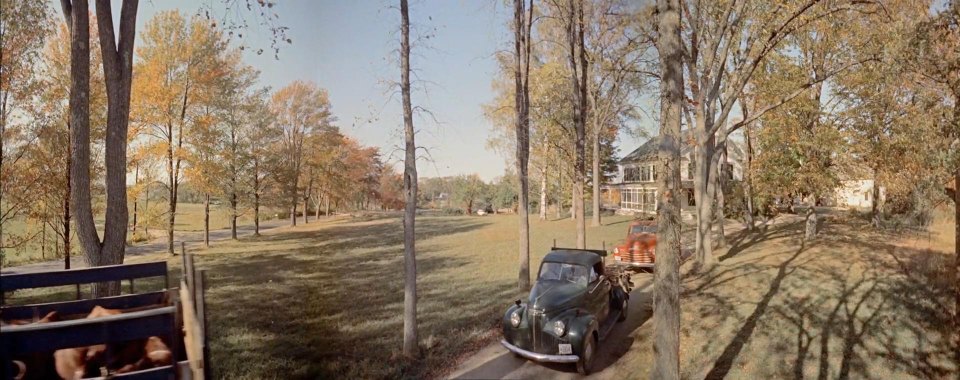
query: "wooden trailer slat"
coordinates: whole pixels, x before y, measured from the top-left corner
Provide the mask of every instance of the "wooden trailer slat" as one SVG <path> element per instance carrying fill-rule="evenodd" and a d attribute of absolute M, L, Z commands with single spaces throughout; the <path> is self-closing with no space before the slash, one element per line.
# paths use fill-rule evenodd
<path fill-rule="evenodd" d="M 172 336 L 174 331 L 175 305 L 159 308 L 96 318 L 16 326 L 5 326 L 0 329 L 0 351 L 5 356 L 38 352 L 47 352 L 59 349 L 146 338 L 152 336 Z"/>
<path fill-rule="evenodd" d="M 124 280 L 138 278 L 167 276 L 167 262 L 151 262 L 150 263 L 126 264 L 88 268 L 56 271 L 5 275 L 0 276 L 0 291 L 4 292 L 23 289 L 37 288 Z"/>
<path fill-rule="evenodd" d="M 108 297 L 86 300 L 37 304 L 0 307 L 0 318 L 7 320 L 31 320 L 35 318 L 41 318 L 51 311 L 57 311 L 60 316 L 89 314 L 95 305 L 110 309 L 128 309 L 154 305 L 162 305 L 169 304 L 168 290 L 154 292 Z"/>
<path fill-rule="evenodd" d="M 138 380 L 162 380 L 175 379 L 178 365 L 171 365 L 127 373 L 110 375 L 109 377 L 100 377 L 89 379 L 92 380 L 121 379 Z"/>

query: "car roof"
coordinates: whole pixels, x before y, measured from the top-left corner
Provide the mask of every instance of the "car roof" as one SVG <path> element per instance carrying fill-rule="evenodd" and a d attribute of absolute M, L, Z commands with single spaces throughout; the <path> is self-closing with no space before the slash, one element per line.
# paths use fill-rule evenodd
<path fill-rule="evenodd" d="M 576 264 L 586 266 L 592 266 L 602 260 L 601 251 L 593 250 L 565 249 L 554 249 L 545 256 L 543 260 L 545 262 L 552 262 Z"/>

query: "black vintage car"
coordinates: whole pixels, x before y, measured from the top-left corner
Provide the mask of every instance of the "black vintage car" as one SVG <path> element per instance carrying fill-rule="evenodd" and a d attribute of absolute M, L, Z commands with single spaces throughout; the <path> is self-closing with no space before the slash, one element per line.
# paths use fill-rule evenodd
<path fill-rule="evenodd" d="M 519 300 L 504 313 L 502 345 L 515 354 L 535 361 L 562 363 L 576 363 L 577 372 L 588 374 L 598 343 L 618 321 L 626 319 L 629 301 L 630 279 L 618 271 L 604 266 L 605 251 L 561 248 L 553 248 L 545 257 L 539 268 L 537 279 L 526 303 Z"/>

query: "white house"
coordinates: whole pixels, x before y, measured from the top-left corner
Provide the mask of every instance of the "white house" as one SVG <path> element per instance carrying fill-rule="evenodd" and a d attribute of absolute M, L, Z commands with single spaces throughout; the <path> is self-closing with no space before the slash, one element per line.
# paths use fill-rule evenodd
<path fill-rule="evenodd" d="M 651 214 L 656 212 L 657 190 L 657 156 L 659 137 L 653 137 L 618 161 L 618 176 L 609 184 L 603 187 L 603 207 L 625 214 L 646 213 Z M 693 190 L 693 183 L 695 164 L 692 154 L 696 148 L 695 141 L 689 129 L 681 134 L 681 185 L 686 195 L 681 201 L 682 211 L 686 214 L 692 212 L 695 202 Z M 742 177 L 742 168 L 740 164 L 742 152 L 737 143 L 732 140 L 728 142 L 727 154 L 721 169 L 729 179 L 739 181 Z"/>

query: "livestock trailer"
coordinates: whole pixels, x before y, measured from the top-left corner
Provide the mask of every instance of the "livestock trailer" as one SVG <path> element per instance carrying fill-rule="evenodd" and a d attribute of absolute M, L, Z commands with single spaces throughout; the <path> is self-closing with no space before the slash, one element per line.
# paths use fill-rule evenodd
<path fill-rule="evenodd" d="M 55 378 L 64 376 L 62 355 L 67 358 L 77 350 L 77 360 L 89 359 L 88 349 L 100 348 L 102 367 L 91 369 L 94 363 L 83 362 L 84 368 L 75 373 L 94 378 L 153 379 L 203 379 L 209 377 L 209 355 L 206 344 L 205 305 L 203 286 L 204 272 L 195 272 L 192 255 L 186 253 L 183 257 L 183 274 L 179 287 L 170 288 L 167 262 L 139 263 L 45 272 L 0 275 L 0 356 L 0 378 Z M 70 301 L 7 305 L 6 293 L 31 289 L 67 286 L 76 289 L 76 298 Z M 125 353 L 138 351 L 145 361 L 143 342 L 158 339 L 166 345 L 164 365 L 131 365 L 118 371 L 119 359 Z M 129 287 L 127 294 L 97 298 L 92 296 L 82 299 L 81 285 L 119 281 L 122 287 Z M 146 278 L 162 278 L 162 290 L 136 293 L 136 281 Z M 95 316 L 90 312 L 98 307 L 115 311 L 115 315 Z M 50 322 L 50 315 L 57 316 Z"/>

